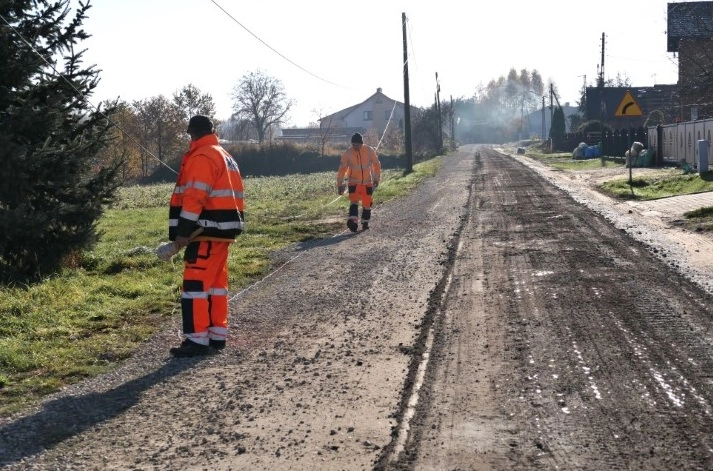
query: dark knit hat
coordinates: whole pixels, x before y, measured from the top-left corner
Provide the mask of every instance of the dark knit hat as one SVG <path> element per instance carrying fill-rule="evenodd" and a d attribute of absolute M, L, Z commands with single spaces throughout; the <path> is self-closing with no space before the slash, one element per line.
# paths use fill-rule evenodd
<path fill-rule="evenodd" d="M 188 125 L 187 132 L 193 131 L 199 133 L 203 132 L 212 133 L 214 130 L 213 122 L 206 116 L 202 115 L 196 115 L 191 117 Z"/>
<path fill-rule="evenodd" d="M 358 143 L 363 144 L 363 138 L 361 134 L 357 132 L 351 137 L 351 143 Z"/>

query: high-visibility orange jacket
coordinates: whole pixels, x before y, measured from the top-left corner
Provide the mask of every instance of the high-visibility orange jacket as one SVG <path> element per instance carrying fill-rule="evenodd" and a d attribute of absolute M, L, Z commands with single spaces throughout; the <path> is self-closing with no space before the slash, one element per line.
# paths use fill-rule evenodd
<path fill-rule="evenodd" d="M 348 177 L 348 186 L 363 184 L 369 186 L 380 180 L 381 172 L 381 165 L 375 150 L 371 147 L 363 144 L 359 150 L 353 147 L 349 147 L 342 155 L 340 165 L 337 174 L 337 184 L 341 185 L 346 175 Z"/>
<path fill-rule="evenodd" d="M 170 201 L 169 218 L 169 240 L 175 240 L 177 236 L 190 237 L 199 226 L 203 229 L 202 233 L 192 240 L 222 240 L 230 242 L 244 230 L 244 217 L 243 181 L 237 164 L 229 153 L 219 146 L 217 134 L 209 134 L 191 142 L 189 150 L 183 157 L 177 181 Z"/>

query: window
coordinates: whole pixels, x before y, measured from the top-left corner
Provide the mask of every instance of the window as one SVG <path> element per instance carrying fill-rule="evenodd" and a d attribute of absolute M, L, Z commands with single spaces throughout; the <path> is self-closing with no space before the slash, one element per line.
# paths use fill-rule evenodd
<path fill-rule="evenodd" d="M 363 113 L 363 117 L 364 121 L 372 121 L 373 119 L 372 111 L 364 111 Z"/>

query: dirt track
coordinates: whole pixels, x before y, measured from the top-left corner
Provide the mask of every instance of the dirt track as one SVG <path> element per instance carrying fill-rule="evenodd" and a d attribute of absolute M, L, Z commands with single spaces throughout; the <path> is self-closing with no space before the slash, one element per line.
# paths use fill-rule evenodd
<path fill-rule="evenodd" d="M 307 469 L 318 470 L 399 469 L 713 469 L 711 355 L 713 298 L 683 271 L 685 264 L 662 261 L 661 251 L 636 240 L 611 220 L 581 204 L 519 161 L 490 149 L 465 146 L 413 196 L 375 208 L 372 231 L 355 235 L 345 233 L 280 254 L 276 270 L 268 279 L 233 297 L 233 342 L 226 353 L 203 361 L 168 359 L 167 349 L 178 341 L 174 331 L 161 335 L 118 371 L 66 391 L 20 417 L 0 422 L 0 462 L 8 469 Z"/>

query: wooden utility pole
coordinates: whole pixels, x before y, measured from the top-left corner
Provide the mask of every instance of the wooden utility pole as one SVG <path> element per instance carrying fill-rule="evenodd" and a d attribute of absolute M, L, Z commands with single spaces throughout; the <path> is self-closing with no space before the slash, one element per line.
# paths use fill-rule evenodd
<path fill-rule="evenodd" d="M 554 112 L 554 101 L 556 97 L 554 91 L 554 84 L 550 83 L 550 88 L 549 92 L 550 98 L 550 125 L 549 134 L 548 138 L 550 151 L 554 151 L 554 141 L 552 137 L 552 132 Z"/>
<path fill-rule="evenodd" d="M 440 100 L 440 85 L 438 79 L 438 72 L 435 73 L 436 83 L 436 88 L 435 101 L 437 116 L 437 121 L 439 129 L 439 141 L 438 143 L 439 147 L 438 152 L 442 154 L 443 148 L 443 128 L 441 111 Z"/>
<path fill-rule="evenodd" d="M 405 139 L 406 165 L 405 173 L 411 173 L 413 170 L 413 161 L 411 135 L 410 106 L 409 89 L 408 61 L 407 44 L 406 15 L 402 13 L 403 48 L 403 63 L 404 85 L 404 122 Z"/>
<path fill-rule="evenodd" d="M 454 108 L 454 104 L 453 99 L 451 94 L 450 97 L 450 104 L 451 102 L 450 111 L 450 118 L 451 134 L 452 148 L 455 148 L 455 141 L 456 143 L 455 137 Z"/>
<path fill-rule="evenodd" d="M 550 86 L 550 134 L 551 132 L 552 124 L 553 120 L 554 108 L 554 84 L 551 83 Z"/>
<path fill-rule="evenodd" d="M 542 95 L 542 138 L 543 142 L 545 141 L 546 137 L 546 115 L 545 108 L 546 110 L 545 101 L 545 95 Z"/>

